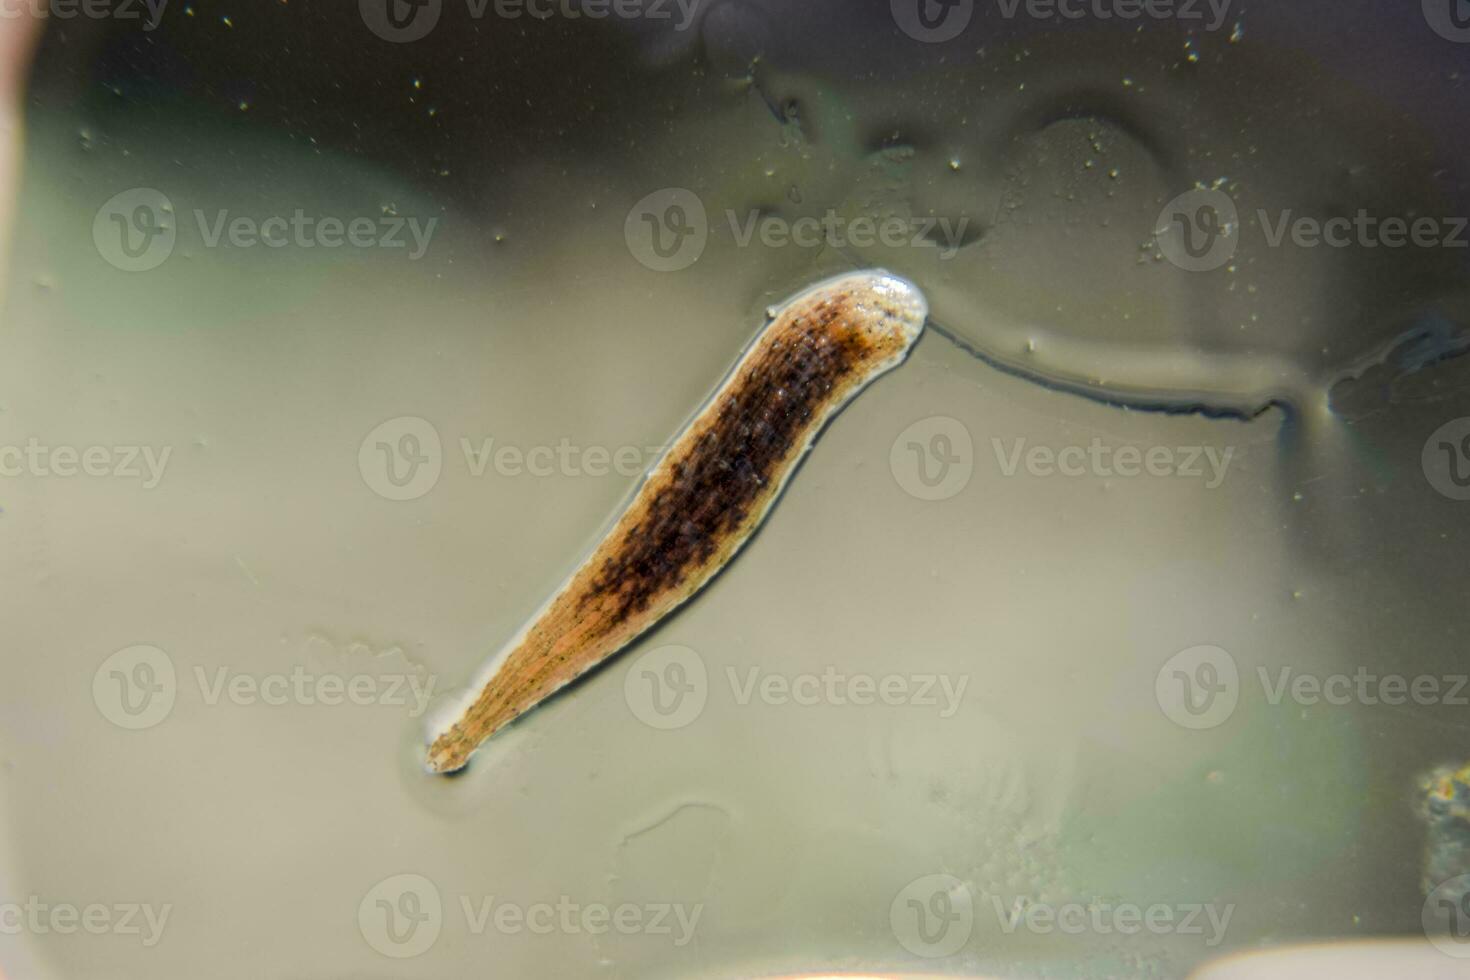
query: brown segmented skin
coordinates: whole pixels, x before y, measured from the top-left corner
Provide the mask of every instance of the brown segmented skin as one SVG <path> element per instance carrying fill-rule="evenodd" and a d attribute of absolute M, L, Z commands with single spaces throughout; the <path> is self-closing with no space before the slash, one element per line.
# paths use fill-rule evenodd
<path fill-rule="evenodd" d="M 615 653 L 691 597 L 727 563 L 756 530 L 825 423 L 866 385 L 902 362 L 921 333 L 928 309 L 917 288 L 882 271 L 869 271 L 822 282 L 771 311 L 771 319 L 715 393 L 677 437 L 603 541 L 522 632 L 492 659 L 472 695 L 436 733 L 428 752 L 428 769 L 445 774 L 464 767 L 472 753 L 495 732 Z"/>

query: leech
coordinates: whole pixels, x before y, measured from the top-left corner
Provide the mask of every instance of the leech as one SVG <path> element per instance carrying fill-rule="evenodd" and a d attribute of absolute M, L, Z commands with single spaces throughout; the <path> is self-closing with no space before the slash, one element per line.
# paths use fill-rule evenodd
<path fill-rule="evenodd" d="M 630 643 L 699 591 L 737 552 L 761 523 L 826 422 L 873 380 L 902 363 L 924 328 L 927 302 L 912 284 L 880 271 L 867 271 L 822 282 L 768 312 L 768 323 L 725 380 L 646 477 L 632 501 L 599 546 L 524 629 L 488 662 L 478 683 L 434 735 L 426 763 L 432 772 L 445 773 L 461 769 L 475 750 L 494 733 Z"/>

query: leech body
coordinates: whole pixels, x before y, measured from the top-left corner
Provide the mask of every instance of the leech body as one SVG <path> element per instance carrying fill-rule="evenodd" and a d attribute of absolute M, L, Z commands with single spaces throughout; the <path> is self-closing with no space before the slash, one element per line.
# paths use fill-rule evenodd
<path fill-rule="evenodd" d="M 770 311 L 770 321 L 712 397 L 673 442 L 606 537 L 531 622 L 488 663 L 477 685 L 434 734 L 427 761 L 429 770 L 442 773 L 461 769 L 478 746 L 504 726 L 615 653 L 691 597 L 733 557 L 760 524 L 825 423 L 865 386 L 902 362 L 921 333 L 928 311 L 923 297 L 913 285 L 882 272 L 870 271 L 824 281 Z"/>

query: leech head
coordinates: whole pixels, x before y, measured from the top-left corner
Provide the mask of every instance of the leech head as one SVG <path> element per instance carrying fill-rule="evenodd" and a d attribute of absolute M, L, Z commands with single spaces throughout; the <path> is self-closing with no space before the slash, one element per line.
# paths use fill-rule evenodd
<path fill-rule="evenodd" d="M 899 341 L 905 350 L 917 340 L 922 331 L 928 315 L 927 303 L 921 292 L 910 282 L 885 272 L 857 275 L 860 286 L 854 293 L 854 304 L 870 314 L 863 318 L 869 329 L 880 335 L 889 335 Z"/>
<path fill-rule="evenodd" d="M 773 317 L 818 317 L 825 321 L 840 320 L 874 361 L 901 361 L 921 334 L 928 315 L 927 304 L 922 294 L 912 283 L 882 270 L 871 270 L 826 280 L 795 296 L 780 308 L 769 311 Z"/>

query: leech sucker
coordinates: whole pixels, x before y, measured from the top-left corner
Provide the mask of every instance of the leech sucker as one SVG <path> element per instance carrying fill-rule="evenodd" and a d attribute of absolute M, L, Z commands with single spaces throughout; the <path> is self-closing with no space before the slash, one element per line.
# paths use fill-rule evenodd
<path fill-rule="evenodd" d="M 769 322 L 725 380 L 650 471 L 628 507 L 590 556 L 522 631 L 491 659 L 467 697 L 434 733 L 427 760 L 429 770 L 442 773 L 461 769 L 475 750 L 495 732 L 624 647 L 700 590 L 738 551 L 760 524 L 824 424 L 870 382 L 900 364 L 922 332 L 927 315 L 927 303 L 914 285 L 881 271 L 867 271 L 822 282 L 769 311 Z"/>

